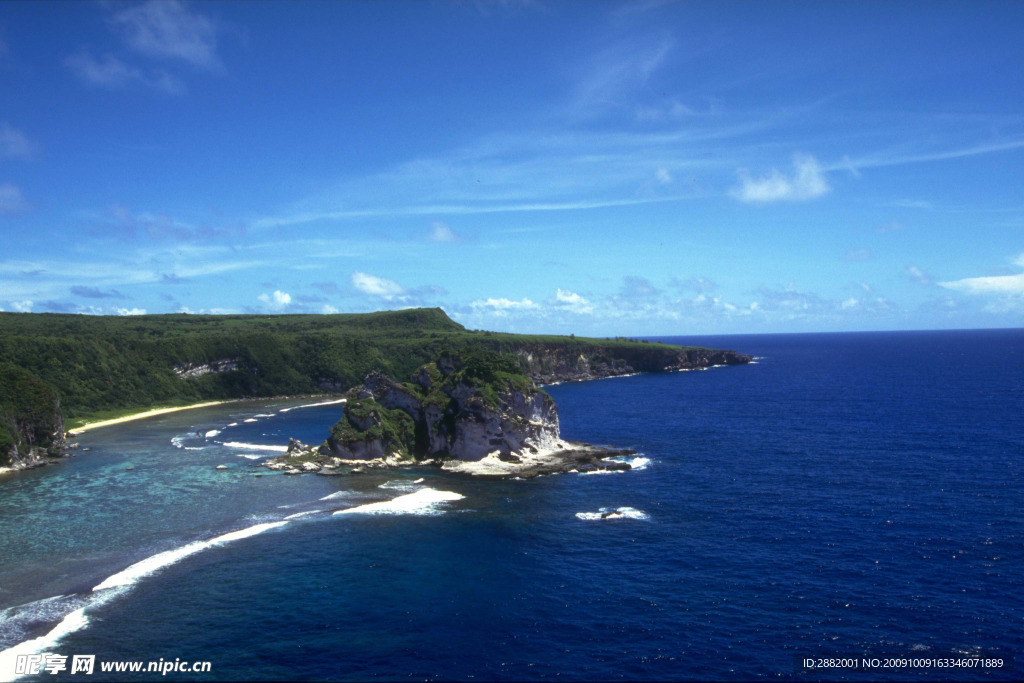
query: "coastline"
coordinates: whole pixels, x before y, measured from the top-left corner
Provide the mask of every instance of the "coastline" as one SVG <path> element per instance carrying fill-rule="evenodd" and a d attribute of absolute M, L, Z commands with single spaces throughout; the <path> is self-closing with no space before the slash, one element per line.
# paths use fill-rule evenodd
<path fill-rule="evenodd" d="M 91 430 L 131 422 L 182 411 L 188 411 L 200 408 L 208 408 L 212 405 L 222 405 L 226 403 L 236 403 L 248 400 L 271 400 L 289 398 L 326 398 L 336 395 L 329 393 L 312 393 L 310 394 L 289 394 L 278 396 L 263 396 L 240 398 L 223 398 L 219 400 L 208 400 L 201 403 L 190 403 L 186 405 L 177 405 L 171 408 L 157 408 L 107 420 L 98 420 L 94 422 L 88 422 L 67 432 L 69 436 L 77 436 Z M 289 408 L 284 411 L 293 410 Z"/>
<path fill-rule="evenodd" d="M 95 429 L 129 422 L 170 413 L 236 402 L 243 399 L 225 399 L 175 407 L 153 409 L 132 414 L 117 418 L 87 423 L 83 425 L 67 431 L 68 436 L 77 436 L 88 431 Z"/>

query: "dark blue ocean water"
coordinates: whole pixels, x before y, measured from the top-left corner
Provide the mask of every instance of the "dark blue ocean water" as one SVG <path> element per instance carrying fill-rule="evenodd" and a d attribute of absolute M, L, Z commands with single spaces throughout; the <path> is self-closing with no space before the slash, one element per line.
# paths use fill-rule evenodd
<path fill-rule="evenodd" d="M 650 464 L 623 474 L 550 476 L 528 481 L 480 482 L 428 470 L 355 477 L 288 477 L 252 469 L 250 457 L 273 453 L 229 444 L 282 445 L 291 436 L 318 442 L 339 414 L 338 405 L 280 410 L 302 402 L 261 402 L 185 412 L 87 434 L 80 442 L 92 449 L 58 466 L 0 477 L 0 650 L 40 636 L 39 649 L 69 655 L 96 654 L 98 660 L 207 660 L 212 673 L 169 676 L 178 680 L 750 680 L 1014 680 L 1024 668 L 1024 330 L 664 338 L 670 341 L 735 349 L 761 357 L 755 365 L 682 373 L 646 375 L 548 387 L 559 406 L 564 437 L 637 449 Z M 1012 669 L 802 670 L 795 659 L 892 656 L 930 661 L 978 654 L 1018 660 Z M 348 508 L 428 489 L 465 497 L 399 514 L 330 514 Z M 620 519 L 590 520 L 586 514 L 616 508 L 634 509 Z M 92 590 L 140 561 L 115 588 Z M 253 534 L 210 545 L 209 540 L 243 528 Z"/>

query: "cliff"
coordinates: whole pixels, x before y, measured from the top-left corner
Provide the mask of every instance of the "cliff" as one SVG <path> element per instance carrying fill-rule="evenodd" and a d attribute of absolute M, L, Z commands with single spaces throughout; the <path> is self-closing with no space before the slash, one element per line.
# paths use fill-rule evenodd
<path fill-rule="evenodd" d="M 527 449 L 547 449 L 558 444 L 558 416 L 553 400 L 525 377 L 509 357 L 479 351 L 459 357 L 442 357 L 437 362 L 424 365 L 412 375 L 411 382 L 400 384 L 379 373 L 371 373 L 361 386 L 349 392 L 343 415 L 319 450 L 323 454 L 346 459 L 368 460 L 387 456 L 402 460 L 443 459 L 478 460 L 492 452 L 506 457 Z"/>
<path fill-rule="evenodd" d="M 54 388 L 23 369 L 3 363 L 0 367 L 0 468 L 24 469 L 44 465 L 52 458 L 64 455 L 64 424 L 58 393 Z"/>
<path fill-rule="evenodd" d="M 524 344 L 512 350 L 519 362 L 522 371 L 539 384 L 585 380 L 647 372 L 691 370 L 723 365 L 745 364 L 752 361 L 753 357 L 733 351 L 702 348 L 688 348 L 657 344 L 636 344 L 628 346 L 604 346 L 569 342 L 564 344 L 536 343 Z"/>

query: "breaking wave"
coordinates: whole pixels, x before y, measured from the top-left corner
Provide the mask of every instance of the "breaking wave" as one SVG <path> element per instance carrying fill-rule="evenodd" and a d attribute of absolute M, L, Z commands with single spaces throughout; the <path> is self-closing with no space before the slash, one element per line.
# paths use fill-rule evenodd
<path fill-rule="evenodd" d="M 463 499 L 463 495 L 449 491 L 441 491 L 429 488 L 424 488 L 414 492 L 403 495 L 390 500 L 367 504 L 334 512 L 335 515 L 356 513 L 367 514 L 393 514 L 436 515 L 443 514 L 444 510 L 439 507 L 442 503 Z"/>
<path fill-rule="evenodd" d="M 645 520 L 649 519 L 648 515 L 640 510 L 628 506 L 614 509 L 606 508 L 600 508 L 598 512 L 580 512 L 575 514 L 576 518 L 589 521 L 598 520 L 630 519 Z"/>

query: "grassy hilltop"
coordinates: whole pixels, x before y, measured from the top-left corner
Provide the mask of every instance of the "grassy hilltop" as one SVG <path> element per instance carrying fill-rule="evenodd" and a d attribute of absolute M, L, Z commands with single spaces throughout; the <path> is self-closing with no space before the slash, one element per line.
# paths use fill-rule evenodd
<path fill-rule="evenodd" d="M 20 368 L 19 383 L 31 378 L 55 390 L 70 427 L 86 418 L 106 417 L 113 413 L 159 406 L 181 405 L 207 400 L 343 391 L 360 383 L 371 370 L 403 379 L 420 366 L 444 354 L 457 355 L 472 346 L 508 353 L 525 348 L 555 349 L 566 358 L 587 354 L 627 360 L 636 369 L 660 368 L 665 358 L 685 349 L 668 345 L 547 335 L 522 335 L 469 331 L 436 308 L 357 314 L 317 315 L 194 315 L 96 316 L 57 314 L 0 313 L 0 365 Z M 230 370 L 183 378 L 180 374 L 219 361 L 230 361 Z M 11 415 L 18 412 L 7 385 L 0 386 L 0 414 Z"/>

